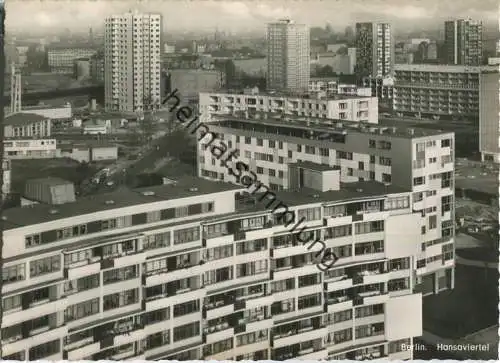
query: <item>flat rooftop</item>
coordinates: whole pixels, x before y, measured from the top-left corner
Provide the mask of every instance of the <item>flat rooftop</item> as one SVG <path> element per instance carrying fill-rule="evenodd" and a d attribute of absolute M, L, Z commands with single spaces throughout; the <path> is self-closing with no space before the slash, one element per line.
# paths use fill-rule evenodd
<path fill-rule="evenodd" d="M 53 177 L 48 177 L 44 178 L 40 178 L 32 179 L 26 181 L 26 184 L 38 184 L 50 186 L 57 186 L 62 185 L 73 184 L 72 182 L 65 180 L 61 178 Z"/>
<path fill-rule="evenodd" d="M 295 99 L 305 100 L 305 99 L 322 101 L 356 99 L 360 99 L 373 98 L 369 96 L 347 95 L 339 94 L 332 95 L 328 94 L 323 95 L 325 96 L 317 97 L 316 94 L 318 92 L 310 93 L 306 93 L 302 94 L 273 91 L 260 91 L 253 93 L 248 90 L 231 90 L 230 92 L 224 91 L 202 92 L 200 93 L 214 96 L 218 95 L 222 95 L 230 97 L 236 97 L 239 95 L 244 95 L 247 97 L 267 97 Z"/>
<path fill-rule="evenodd" d="M 112 192 L 79 199 L 75 202 L 54 206 L 43 204 L 39 204 L 28 207 L 21 207 L 8 209 L 3 211 L 2 215 L 4 230 L 10 229 L 73 217 L 80 215 L 92 214 L 97 212 L 168 200 L 174 200 L 182 198 L 234 190 L 241 190 L 242 187 L 227 183 L 211 181 L 194 177 L 186 177 L 177 180 L 177 183 L 136 189 L 120 188 Z"/>
<path fill-rule="evenodd" d="M 308 161 L 299 161 L 301 162 L 291 163 L 290 162 L 289 166 L 294 166 L 306 169 L 317 171 L 325 171 L 340 170 L 340 166 L 331 166 L 324 164 L 320 164 Z"/>
<path fill-rule="evenodd" d="M 49 118 L 32 113 L 15 113 L 17 114 L 12 114 L 4 118 L 4 126 L 24 126 L 32 123 L 35 122 L 46 120 Z"/>
<path fill-rule="evenodd" d="M 237 191 L 245 188 L 225 182 L 217 182 L 194 177 L 184 177 L 172 184 L 135 189 L 120 188 L 112 192 L 91 197 L 83 198 L 73 202 L 55 206 L 44 204 L 38 204 L 28 207 L 7 209 L 3 212 L 2 223 L 5 230 L 52 221 L 109 210 L 137 205 L 227 191 Z M 407 189 L 374 181 L 365 181 L 353 183 L 342 183 L 339 191 L 320 192 L 312 189 L 305 188 L 298 190 L 281 191 L 275 192 L 277 200 L 288 206 L 294 206 L 303 204 L 331 202 L 338 202 L 382 196 L 394 193 L 405 193 L 410 191 Z M 237 204 L 237 213 L 254 212 L 270 210 L 274 207 L 266 208 L 267 202 L 263 200 L 252 205 L 244 204 Z M 224 216 L 220 215 L 208 219 L 216 219 Z M 255 194 L 258 200 L 259 194 Z"/>
<path fill-rule="evenodd" d="M 338 133 L 356 133 L 386 135 L 411 139 L 429 136 L 448 134 L 453 132 L 433 129 L 415 128 L 403 123 L 397 126 L 390 127 L 378 124 L 364 124 L 360 122 L 307 117 L 301 116 L 286 115 L 283 119 L 282 115 L 274 117 L 269 115 L 267 119 L 263 118 L 255 118 L 242 116 L 224 115 L 216 115 L 211 123 L 217 125 L 234 129 L 253 130 L 252 125 L 263 127 L 286 127 L 292 129 L 304 130 L 308 132 L 315 132 L 319 134 Z M 273 133 L 271 130 L 267 132 Z"/>
<path fill-rule="evenodd" d="M 261 202 L 258 198 L 266 195 L 262 193 L 256 193 L 254 203 L 237 203 L 237 212 L 242 213 L 248 213 L 268 211 L 273 210 L 278 204 L 278 202 L 289 207 L 307 204 L 320 203 L 337 203 L 367 199 L 368 198 L 383 197 L 389 194 L 410 193 L 409 189 L 399 187 L 392 185 L 386 185 L 382 183 L 374 181 L 362 181 L 364 182 L 345 183 L 341 183 L 339 190 L 322 192 L 313 189 L 305 188 L 298 190 L 273 191 L 276 196 L 275 201 L 267 209 L 266 206 L 271 202 L 270 198 L 267 202 L 264 198 Z"/>
<path fill-rule="evenodd" d="M 457 73 L 479 73 L 485 71 L 491 71 L 498 70 L 498 66 L 487 65 L 477 66 L 453 65 L 424 64 L 395 64 L 394 69 L 396 71 L 405 71 L 426 72 L 430 72 Z"/>

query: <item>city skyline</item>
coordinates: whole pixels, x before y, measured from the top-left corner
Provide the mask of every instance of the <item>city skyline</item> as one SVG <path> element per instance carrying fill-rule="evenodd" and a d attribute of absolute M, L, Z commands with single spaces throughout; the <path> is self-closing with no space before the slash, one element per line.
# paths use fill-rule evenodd
<path fill-rule="evenodd" d="M 250 3 L 246 1 L 233 2 L 225 1 L 198 1 L 163 3 L 137 3 L 129 0 L 119 3 L 79 1 L 68 3 L 62 8 L 58 1 L 30 2 L 30 10 L 34 15 L 28 19 L 21 14 L 25 11 L 26 3 L 10 2 L 6 4 L 6 28 L 14 32 L 29 29 L 33 31 L 53 31 L 68 28 L 74 31 L 88 31 L 89 26 L 103 29 L 105 16 L 122 13 L 132 9 L 142 12 L 158 12 L 164 16 L 164 30 L 171 31 L 202 30 L 214 29 L 222 23 L 227 31 L 246 31 L 261 27 L 263 35 L 265 31 L 264 24 L 282 17 L 290 17 L 298 22 L 313 26 L 323 26 L 329 22 L 334 29 L 342 29 L 347 26 L 353 26 L 355 22 L 366 21 L 381 21 L 394 23 L 395 27 L 409 28 L 414 27 L 426 28 L 433 25 L 440 29 L 444 20 L 469 17 L 484 21 L 487 26 L 498 22 L 498 7 L 493 0 L 477 2 L 466 0 L 451 3 L 450 0 L 442 2 L 433 2 L 429 0 L 411 1 L 400 4 L 394 0 L 370 2 L 370 4 L 357 0 L 346 6 L 345 1 L 328 2 L 316 1 L 309 1 L 302 4 L 294 2 L 293 6 L 287 6 L 286 1 Z"/>

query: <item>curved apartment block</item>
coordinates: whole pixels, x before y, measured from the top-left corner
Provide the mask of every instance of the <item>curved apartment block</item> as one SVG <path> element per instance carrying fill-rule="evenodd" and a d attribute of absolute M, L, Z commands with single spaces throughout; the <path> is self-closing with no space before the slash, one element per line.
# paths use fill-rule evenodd
<path fill-rule="evenodd" d="M 421 312 L 422 297 L 416 275 L 421 252 L 423 223 L 420 212 L 412 211 L 415 201 L 410 190 L 372 181 L 341 183 L 336 172 L 308 170 L 297 166 L 296 190 L 276 192 L 276 198 L 297 221 L 303 221 L 303 228 L 295 229 L 285 224 L 279 210 L 263 201 L 265 195 L 248 193 L 246 189 L 227 183 L 196 179 L 183 179 L 174 184 L 135 190 L 118 190 L 112 193 L 59 206 L 35 205 L 29 208 L 14 208 L 4 212 L 2 349 L 4 360 L 91 360 L 170 359 L 175 360 L 276 359 L 358 359 L 371 358 L 412 359 L 412 352 L 402 348 L 422 333 Z M 326 252 L 333 252 L 339 258 L 330 269 L 320 269 L 317 265 Z M 324 242 L 309 247 L 301 243 L 304 232 Z M 454 262 L 443 257 L 432 263 L 447 266 Z"/>

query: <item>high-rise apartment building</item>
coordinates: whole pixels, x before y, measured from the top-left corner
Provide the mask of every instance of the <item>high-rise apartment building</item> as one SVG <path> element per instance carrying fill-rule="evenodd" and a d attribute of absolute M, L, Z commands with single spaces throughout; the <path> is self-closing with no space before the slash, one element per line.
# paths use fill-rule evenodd
<path fill-rule="evenodd" d="M 105 21 L 105 52 L 104 56 L 105 70 L 105 108 L 109 111 L 138 112 L 153 107 L 159 107 L 161 99 L 160 85 L 161 81 L 160 56 L 161 47 L 162 19 L 161 14 L 144 14 L 136 12 L 131 12 L 124 14 L 107 17 Z"/>
<path fill-rule="evenodd" d="M 202 121 L 207 121 L 214 115 L 229 115 L 239 111 L 247 112 L 250 114 L 264 112 L 279 113 L 285 115 L 308 116 L 316 116 L 321 118 L 320 124 L 331 124 L 333 119 L 346 120 L 378 124 L 378 98 L 367 96 L 339 95 L 316 96 L 294 96 L 275 93 L 261 93 L 256 90 L 252 90 L 243 94 L 231 93 L 200 93 L 200 109 Z"/>
<path fill-rule="evenodd" d="M 238 360 L 283 360 L 294 358 L 305 360 L 389 358 L 394 359 L 413 359 L 412 349 L 403 349 L 422 333 L 422 298 L 415 275 L 417 268 L 425 270 L 414 257 L 420 250 L 421 215 L 412 211 L 412 196 L 408 190 L 369 181 L 343 185 L 339 183 L 337 171 L 295 169 L 298 190 L 278 193 L 277 198 L 289 207 L 286 212 L 257 201 L 260 194 L 245 195 L 245 188 L 197 179 L 179 180 L 177 184 L 134 190 L 121 190 L 95 198 L 54 206 L 39 204 L 28 209 L 12 208 L 3 214 L 2 358 L 6 360 Z M 313 237 L 325 242 L 308 247 L 302 241 L 307 237 L 285 224 L 283 213 L 305 223 Z M 334 264 L 321 264 L 327 251 L 340 257 Z M 432 261 L 433 265 L 454 262 L 444 258 Z"/>
<path fill-rule="evenodd" d="M 469 19 L 458 19 L 460 20 L 445 21 L 445 42 L 446 60 L 447 64 L 474 66 L 478 66 L 482 64 L 483 49 L 482 38 L 483 34 L 482 23 L 483 22 Z"/>
<path fill-rule="evenodd" d="M 384 77 L 392 74 L 395 56 L 394 43 L 394 36 L 391 24 L 385 23 L 356 23 L 356 74 L 361 77 L 371 76 L 374 77 Z"/>
<path fill-rule="evenodd" d="M 479 150 L 481 154 L 482 161 L 492 161 L 500 164 L 500 80 L 498 69 L 489 72 L 485 72 L 480 75 L 479 102 Z"/>
<path fill-rule="evenodd" d="M 287 18 L 274 23 L 268 24 L 267 31 L 267 90 L 298 92 L 307 92 L 310 75 L 310 41 L 309 28 L 303 24 L 297 24 Z"/>
<path fill-rule="evenodd" d="M 220 118 L 209 123 L 210 130 L 231 149 L 238 150 L 238 160 L 244 162 L 257 179 L 272 190 L 293 189 L 290 176 L 290 168 L 304 163 L 318 169 L 340 169 L 340 181 L 345 182 L 373 180 L 406 188 L 412 192 L 412 209 L 420 214 L 421 238 L 421 249 L 415 256 L 417 263 L 417 280 L 424 294 L 433 293 L 453 287 L 454 282 L 454 157 L 454 133 L 399 127 L 385 127 L 378 125 L 363 125 L 353 122 L 336 122 L 336 126 L 323 126 L 315 122 L 319 119 L 309 118 L 308 122 L 291 117 L 283 118 L 254 119 L 233 116 Z M 205 178 L 237 182 L 234 175 L 221 162 L 216 160 L 203 140 L 198 149 L 198 174 Z"/>

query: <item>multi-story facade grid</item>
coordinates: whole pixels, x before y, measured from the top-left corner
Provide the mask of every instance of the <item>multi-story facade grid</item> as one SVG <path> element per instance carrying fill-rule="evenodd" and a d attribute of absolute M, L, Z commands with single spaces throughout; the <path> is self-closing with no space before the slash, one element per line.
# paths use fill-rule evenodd
<path fill-rule="evenodd" d="M 445 21 L 445 38 L 446 60 L 448 64 L 472 66 L 478 66 L 482 64 L 483 52 L 483 31 L 482 22 L 470 19 L 459 19 L 461 20 Z"/>
<path fill-rule="evenodd" d="M 355 70 L 357 75 L 361 77 L 371 76 L 374 77 L 383 77 L 392 75 L 395 57 L 395 51 L 394 36 L 391 24 L 385 23 L 356 23 L 356 63 Z"/>
<path fill-rule="evenodd" d="M 381 358 L 412 359 L 412 351 L 402 349 L 402 344 L 412 344 L 413 337 L 422 335 L 421 316 L 422 294 L 414 292 L 417 287 L 414 272 L 418 263 L 413 256 L 420 251 L 420 217 L 411 210 L 411 193 L 372 182 L 359 183 L 326 192 L 283 192 L 279 197 L 288 204 L 297 218 L 304 217 L 314 234 L 323 237 L 326 246 L 341 256 L 332 269 L 322 273 L 314 264 L 317 251 L 308 251 L 271 210 L 251 208 L 241 198 L 242 189 L 224 184 L 190 179 L 171 185 L 132 191 L 119 191 L 100 198 L 56 206 L 36 205 L 28 209 L 11 209 L 2 220 L 4 232 L 2 352 L 5 360 L 125 360 L 129 359 L 210 360 L 282 360 L 294 357 L 305 360 Z"/>
<path fill-rule="evenodd" d="M 130 12 L 126 14 L 110 16 L 105 21 L 105 47 L 104 58 L 105 80 L 105 108 L 110 111 L 140 112 L 151 107 L 159 108 L 161 103 L 161 72 L 160 65 L 162 18 L 161 14 L 143 14 Z"/>
<path fill-rule="evenodd" d="M 56 73 L 66 73 L 71 74 L 74 70 L 74 64 L 75 60 L 82 58 L 87 58 L 91 57 L 97 53 L 97 49 L 87 48 L 65 48 L 63 49 L 52 49 L 48 50 L 48 64 L 51 72 Z"/>
<path fill-rule="evenodd" d="M 307 92 L 309 83 L 310 73 L 310 43 L 309 28 L 303 24 L 297 24 L 292 21 L 287 19 L 274 23 L 268 24 L 267 31 L 267 89 L 276 91 Z"/>
<path fill-rule="evenodd" d="M 413 196 L 413 210 L 421 213 L 422 227 L 421 235 L 422 249 L 417 257 L 419 264 L 417 275 L 424 288 L 424 293 L 435 293 L 453 286 L 454 273 L 452 261 L 442 263 L 443 256 L 449 256 L 448 251 L 453 251 L 454 241 L 454 133 L 408 128 L 384 127 L 376 125 L 363 126 L 357 123 L 337 122 L 335 126 L 319 126 L 312 117 L 307 124 L 303 120 L 285 119 L 252 119 L 232 117 L 226 117 L 210 122 L 210 131 L 216 133 L 229 148 L 238 150 L 238 158 L 247 164 L 261 182 L 273 190 L 289 189 L 290 165 L 302 162 L 309 162 L 317 165 L 340 168 L 341 182 L 373 180 L 411 189 Z M 210 154 L 202 143 L 198 149 L 198 173 L 205 178 L 236 182 L 234 176 Z"/>
<path fill-rule="evenodd" d="M 238 94 L 234 93 L 217 93 L 200 93 L 199 103 L 202 120 L 207 121 L 211 117 L 217 115 L 228 115 L 238 112 L 246 112 L 250 113 L 261 112 L 279 113 L 284 115 L 307 116 L 324 118 L 320 123 L 332 123 L 331 119 L 337 119 L 378 124 L 378 100 L 374 97 L 343 95 L 332 95 L 324 97 L 315 97 L 311 96 L 303 97 L 274 93 Z"/>
<path fill-rule="evenodd" d="M 434 65 L 399 65 L 395 65 L 394 89 L 394 110 L 403 115 L 429 116 L 437 118 L 453 118 L 460 117 L 478 119 L 479 115 L 479 102 L 480 74 L 498 68 L 491 66 L 474 67 L 462 66 Z"/>
<path fill-rule="evenodd" d="M 496 163 L 500 163 L 500 83 L 499 70 L 480 74 L 480 81 L 479 100 L 480 104 L 479 113 L 479 149 L 482 161 L 492 161 Z"/>

